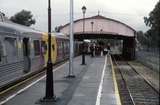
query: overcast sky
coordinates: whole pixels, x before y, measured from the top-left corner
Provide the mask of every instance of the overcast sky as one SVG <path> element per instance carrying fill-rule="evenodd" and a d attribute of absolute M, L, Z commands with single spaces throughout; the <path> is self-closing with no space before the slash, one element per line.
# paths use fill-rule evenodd
<path fill-rule="evenodd" d="M 150 11 L 152 11 L 158 0 L 74 0 L 74 20 L 78 19 L 82 17 L 82 11 L 81 9 L 84 4 L 87 8 L 86 15 L 86 17 L 93 16 L 98 14 L 98 11 L 100 11 L 100 15 L 118 20 L 129 25 L 138 31 L 139 30 L 141 30 L 146 31 L 147 29 L 143 21 L 143 17 L 148 15 Z M 34 16 L 36 20 L 36 24 L 31 27 L 33 27 L 39 30 L 43 31 L 47 31 L 47 13 L 48 3 L 47 5 L 48 0 L 0 0 L 0 11 L 6 14 L 7 18 L 22 10 L 23 9 L 31 11 Z M 51 0 L 52 12 L 52 28 L 53 30 L 55 26 L 63 25 L 69 22 L 69 6 L 70 0 Z"/>

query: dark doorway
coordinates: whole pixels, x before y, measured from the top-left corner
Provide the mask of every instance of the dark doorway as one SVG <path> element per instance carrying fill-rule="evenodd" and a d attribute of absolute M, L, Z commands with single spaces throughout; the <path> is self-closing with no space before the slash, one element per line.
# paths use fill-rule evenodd
<path fill-rule="evenodd" d="M 30 51 L 29 38 L 24 38 L 23 41 L 23 49 L 24 63 L 24 73 L 26 73 L 30 71 L 31 67 L 31 62 L 30 55 Z"/>

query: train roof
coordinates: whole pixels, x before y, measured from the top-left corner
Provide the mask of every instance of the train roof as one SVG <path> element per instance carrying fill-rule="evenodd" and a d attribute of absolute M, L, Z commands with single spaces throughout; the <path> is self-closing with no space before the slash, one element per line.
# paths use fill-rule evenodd
<path fill-rule="evenodd" d="M 61 33 L 53 32 L 52 36 L 55 36 L 57 38 L 69 39 L 70 38 L 65 35 L 66 34 Z"/>
<path fill-rule="evenodd" d="M 36 30 L 30 27 L 25 26 L 10 22 L 0 22 L 0 32 L 9 33 L 10 33 L 14 34 L 12 33 L 17 34 L 33 34 L 31 33 L 38 34 L 42 34 L 42 32 Z"/>
<path fill-rule="evenodd" d="M 60 33 L 52 32 L 51 35 L 53 37 L 61 39 L 69 39 L 69 37 L 68 37 L 62 33 Z M 45 32 L 42 34 L 47 37 L 49 35 L 47 34 L 49 33 Z"/>

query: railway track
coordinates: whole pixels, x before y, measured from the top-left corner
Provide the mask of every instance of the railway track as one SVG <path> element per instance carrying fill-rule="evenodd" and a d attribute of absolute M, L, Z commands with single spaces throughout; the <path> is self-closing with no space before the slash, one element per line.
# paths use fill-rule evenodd
<path fill-rule="evenodd" d="M 120 91 L 121 101 L 123 105 L 159 105 L 159 92 L 151 85 L 138 73 L 137 73 L 135 69 L 130 66 L 127 62 L 123 61 L 115 61 L 117 60 L 113 57 L 112 57 L 114 62 L 116 73 L 118 83 L 118 87 Z"/>
<path fill-rule="evenodd" d="M 47 68 L 43 68 L 43 69 L 38 72 L 38 71 L 30 75 L 27 75 L 27 76 L 23 78 L 23 77 L 18 79 L 13 82 L 7 84 L 2 87 L 0 87 L 0 101 L 4 100 L 5 99 L 19 90 L 26 86 L 27 86 L 34 81 L 35 81 L 41 77 L 45 75 L 46 69 Z M 54 65 L 53 69 L 57 68 L 58 67 L 68 61 L 66 60 L 63 61 L 58 63 Z"/>

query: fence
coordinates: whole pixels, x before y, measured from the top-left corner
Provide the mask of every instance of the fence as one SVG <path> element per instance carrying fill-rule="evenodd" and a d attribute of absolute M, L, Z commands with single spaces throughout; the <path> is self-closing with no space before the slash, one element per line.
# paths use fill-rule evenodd
<path fill-rule="evenodd" d="M 159 72 L 160 72 L 159 67 L 160 55 L 159 54 L 160 52 L 159 51 L 160 49 L 157 47 L 153 47 L 144 45 L 140 45 L 142 46 L 135 49 L 137 49 L 136 52 L 136 59 L 142 63 L 150 68 Z"/>

